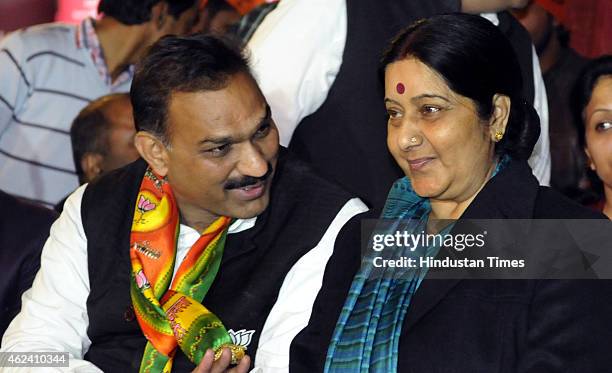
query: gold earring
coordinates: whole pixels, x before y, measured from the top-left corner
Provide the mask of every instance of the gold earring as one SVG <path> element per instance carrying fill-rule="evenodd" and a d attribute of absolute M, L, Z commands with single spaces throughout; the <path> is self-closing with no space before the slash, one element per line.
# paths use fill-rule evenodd
<path fill-rule="evenodd" d="M 494 137 L 495 141 L 496 142 L 497 142 L 501 141 L 504 135 L 502 132 L 497 132 Z"/>

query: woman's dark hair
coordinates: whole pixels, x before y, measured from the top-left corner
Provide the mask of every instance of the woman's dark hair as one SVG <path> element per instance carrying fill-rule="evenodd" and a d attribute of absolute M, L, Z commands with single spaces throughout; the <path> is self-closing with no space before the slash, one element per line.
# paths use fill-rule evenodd
<path fill-rule="evenodd" d="M 604 55 L 587 63 L 575 83 L 572 93 L 571 99 L 572 105 L 572 109 L 580 143 L 582 148 L 586 147 L 585 134 L 584 111 L 590 100 L 594 89 L 600 76 L 612 75 L 612 55 Z"/>
<path fill-rule="evenodd" d="M 245 73 L 252 77 L 249 68 L 247 59 L 242 53 L 242 49 L 236 42 L 215 36 L 200 34 L 196 34 L 189 36 L 180 37 L 174 36 L 165 36 L 153 45 L 137 69 L 133 80 L 130 93 L 133 107 L 135 124 L 138 131 L 147 131 L 155 135 L 168 144 L 167 114 L 169 100 L 172 92 L 188 92 L 211 91 L 222 89 L 228 84 L 230 78 L 240 72 Z"/>
<path fill-rule="evenodd" d="M 98 12 L 116 19 L 120 22 L 126 25 L 133 25 L 145 23 L 150 20 L 152 7 L 161 1 L 165 1 L 168 5 L 168 11 L 174 18 L 178 19 L 183 12 L 193 7 L 195 0 L 100 0 L 98 7 Z"/>
<path fill-rule="evenodd" d="M 522 76 L 520 66 L 512 46 L 503 34 L 489 21 L 479 16 L 464 14 L 441 15 L 418 21 L 399 33 L 392 41 L 381 60 L 380 75 L 384 82 L 384 71 L 389 64 L 407 58 L 414 57 L 441 75 L 453 91 L 474 101 L 480 118 L 484 120 L 489 119 L 493 112 L 493 98 L 496 93 L 508 96 L 511 101 L 511 109 L 509 119 L 503 139 L 497 144 L 495 150 L 498 155 L 507 154 L 516 159 L 527 159 L 531 155 L 540 133 L 539 119 L 533 107 L 523 97 Z"/>

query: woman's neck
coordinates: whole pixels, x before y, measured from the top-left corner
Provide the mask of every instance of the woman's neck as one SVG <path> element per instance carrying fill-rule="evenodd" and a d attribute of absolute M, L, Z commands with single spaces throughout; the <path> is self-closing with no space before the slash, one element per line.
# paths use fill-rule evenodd
<path fill-rule="evenodd" d="M 495 161 L 489 168 L 482 181 L 477 188 L 475 192 L 469 194 L 468 198 L 464 197 L 459 200 L 438 200 L 432 199 L 430 200 L 431 208 L 429 219 L 442 220 L 454 220 L 459 219 L 491 177 L 499 161 Z"/>
<path fill-rule="evenodd" d="M 612 187 L 610 187 L 606 185 L 604 185 L 605 202 L 604 204 L 603 213 L 610 219 L 612 219 Z"/>

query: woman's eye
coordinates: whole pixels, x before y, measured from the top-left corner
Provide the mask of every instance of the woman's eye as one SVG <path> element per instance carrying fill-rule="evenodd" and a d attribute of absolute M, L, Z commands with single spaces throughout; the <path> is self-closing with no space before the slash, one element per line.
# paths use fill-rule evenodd
<path fill-rule="evenodd" d="M 607 122 L 602 122 L 597 124 L 595 127 L 596 131 L 600 132 L 605 131 L 611 128 L 612 128 L 612 121 L 605 121 Z"/>
<path fill-rule="evenodd" d="M 422 105 L 421 112 L 422 114 L 427 115 L 438 113 L 441 109 L 439 107 L 435 106 L 428 105 L 424 105 L 423 107 Z"/>
<path fill-rule="evenodd" d="M 387 109 L 387 115 L 389 118 L 390 119 L 394 119 L 400 117 L 400 115 L 401 115 L 399 111 L 392 109 Z"/>

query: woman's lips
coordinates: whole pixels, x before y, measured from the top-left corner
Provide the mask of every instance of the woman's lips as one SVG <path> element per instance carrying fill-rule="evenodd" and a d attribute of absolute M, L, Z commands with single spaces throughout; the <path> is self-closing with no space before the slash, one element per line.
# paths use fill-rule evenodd
<path fill-rule="evenodd" d="M 436 158 L 430 157 L 422 157 L 424 158 L 419 158 L 411 160 L 408 160 L 408 162 L 409 166 L 412 171 L 419 171 L 421 170 L 428 165 L 431 161 L 435 159 Z"/>

